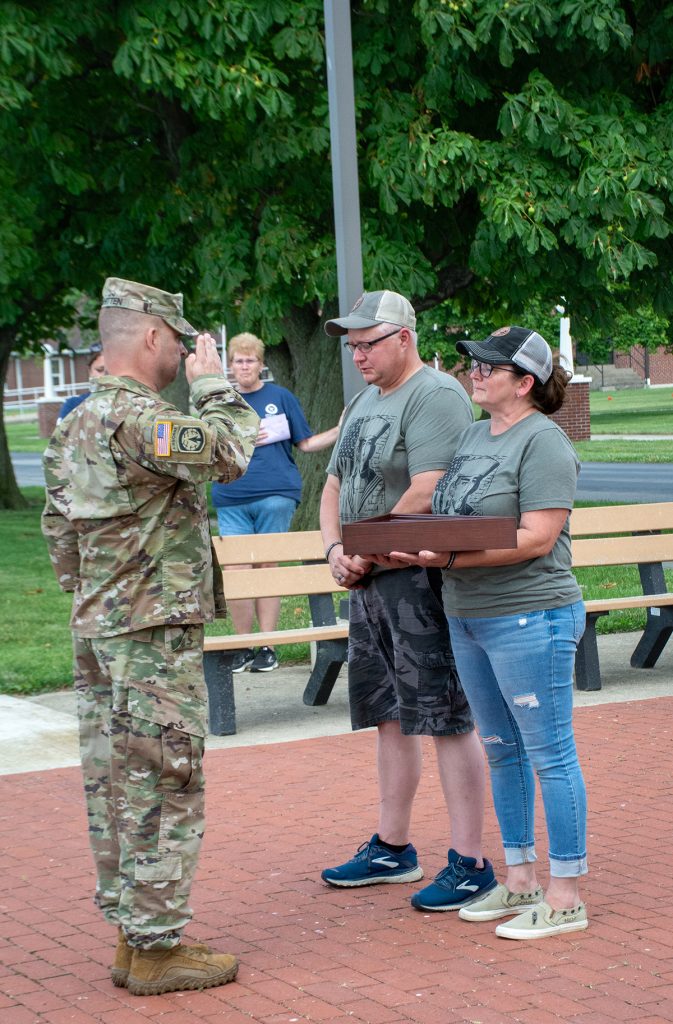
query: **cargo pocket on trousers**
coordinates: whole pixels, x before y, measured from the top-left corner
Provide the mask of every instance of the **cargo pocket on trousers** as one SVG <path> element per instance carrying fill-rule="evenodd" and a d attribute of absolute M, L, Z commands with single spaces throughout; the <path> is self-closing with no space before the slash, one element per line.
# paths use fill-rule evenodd
<path fill-rule="evenodd" d="M 162 793 L 175 795 L 196 793 L 203 790 L 203 765 L 204 739 L 170 727 L 161 727 L 162 765 L 156 788 Z"/>
<path fill-rule="evenodd" d="M 181 880 L 182 874 L 182 858 L 180 854 L 169 854 L 161 857 L 142 855 L 137 855 L 135 863 L 135 880 L 140 882 L 153 883 L 162 883 Z"/>

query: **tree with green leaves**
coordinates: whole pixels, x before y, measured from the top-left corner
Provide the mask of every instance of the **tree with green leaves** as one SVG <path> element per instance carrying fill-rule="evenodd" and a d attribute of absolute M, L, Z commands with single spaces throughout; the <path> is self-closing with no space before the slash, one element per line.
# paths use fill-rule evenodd
<path fill-rule="evenodd" d="M 270 363 L 278 380 L 297 393 L 315 430 L 334 423 L 342 406 L 338 347 L 321 333 L 325 312 L 335 309 L 336 289 L 322 0 L 152 0 L 95 6 L 80 0 L 0 2 L 0 205 L 0 371 L 10 347 L 33 343 L 63 319 L 62 297 L 74 287 L 94 296 L 109 273 L 185 292 L 188 314 L 202 326 L 254 330 L 270 344 Z M 365 286 L 393 288 L 410 296 L 420 313 L 422 352 L 431 352 L 444 329 L 480 321 L 494 326 L 518 320 L 531 298 L 550 308 L 564 295 L 576 338 L 609 331 L 618 314 L 648 306 L 666 319 L 673 308 L 670 196 L 673 174 L 670 132 L 672 105 L 673 3 L 647 0 L 353 0 L 352 15 Z M 302 467 L 308 487 L 299 525 L 313 524 L 323 462 L 315 457 Z M 14 500 L 4 487 L 0 503 Z"/>

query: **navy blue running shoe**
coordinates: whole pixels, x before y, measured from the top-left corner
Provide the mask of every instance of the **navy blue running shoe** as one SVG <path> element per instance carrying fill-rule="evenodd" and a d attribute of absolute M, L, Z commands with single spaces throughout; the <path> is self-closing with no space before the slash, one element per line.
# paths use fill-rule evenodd
<path fill-rule="evenodd" d="M 411 899 L 412 906 L 418 910 L 431 911 L 448 911 L 457 910 L 481 898 L 497 884 L 492 865 L 488 860 L 484 859 L 484 868 L 476 869 L 476 859 L 460 855 L 453 849 L 448 850 L 448 866 L 439 873 L 431 884 L 415 894 Z"/>
<path fill-rule="evenodd" d="M 417 881 L 423 877 L 423 870 L 418 864 L 417 853 L 413 845 L 408 844 L 401 853 L 395 853 L 380 844 L 379 835 L 374 833 L 371 840 L 362 844 L 353 858 L 340 866 L 323 870 L 321 876 L 324 881 L 335 887 L 353 887 L 384 883 L 397 883 Z"/>

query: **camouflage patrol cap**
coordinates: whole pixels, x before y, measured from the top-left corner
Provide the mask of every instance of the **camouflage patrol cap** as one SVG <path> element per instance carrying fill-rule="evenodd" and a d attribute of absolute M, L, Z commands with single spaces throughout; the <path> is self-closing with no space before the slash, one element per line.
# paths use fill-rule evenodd
<path fill-rule="evenodd" d="M 183 316 L 183 297 L 181 293 L 172 294 L 138 282 L 110 277 L 105 280 L 101 308 L 123 308 L 160 317 L 181 335 L 195 336 L 199 334 Z"/>

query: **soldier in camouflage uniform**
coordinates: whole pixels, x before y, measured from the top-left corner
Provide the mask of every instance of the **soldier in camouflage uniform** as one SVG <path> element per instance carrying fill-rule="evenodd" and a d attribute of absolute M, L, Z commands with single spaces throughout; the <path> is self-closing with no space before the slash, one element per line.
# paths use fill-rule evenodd
<path fill-rule="evenodd" d="M 107 375 L 95 381 L 92 395 L 57 426 L 43 458 L 48 491 L 42 526 L 60 587 L 75 594 L 71 619 L 82 760 L 91 842 L 97 873 L 96 901 L 108 921 L 120 928 L 112 981 L 142 995 L 221 984 L 236 977 L 236 958 L 201 946 L 180 946 L 180 933 L 190 919 L 189 897 L 204 829 L 203 751 L 207 725 L 206 690 L 202 667 L 203 623 L 214 618 L 213 568 L 205 486 L 207 480 L 230 481 L 243 475 L 253 453 L 260 419 L 226 380 L 213 338 L 198 334 L 182 316 L 182 296 L 111 277 L 105 284 L 99 322 Z M 183 356 L 194 416 L 185 416 L 157 393 L 175 379 Z M 181 337 L 196 336 L 195 352 L 188 357 Z"/>
<path fill-rule="evenodd" d="M 346 557 L 341 542 L 341 524 L 390 513 L 430 513 L 433 488 L 450 464 L 459 436 L 473 419 L 468 395 L 453 377 L 424 365 L 418 354 L 414 310 L 404 297 L 388 290 L 363 294 L 348 316 L 327 322 L 325 330 L 331 336 L 348 335 L 347 345 L 368 386 L 348 404 L 330 464 L 321 504 L 321 526 L 327 557 L 336 581 L 351 590 L 348 668 L 352 728 L 378 727 L 379 829 L 350 861 L 321 873 L 328 885 L 346 887 L 416 881 L 424 876 L 409 837 L 412 804 L 421 775 L 421 735 L 433 736 L 455 850 L 450 848 L 448 863 L 432 885 L 413 895 L 412 906 L 426 910 L 454 910 L 497 883 L 481 849 L 484 791 L 483 757 L 467 700 L 456 672 L 441 597 L 441 573 L 392 568 L 385 558 Z"/>

